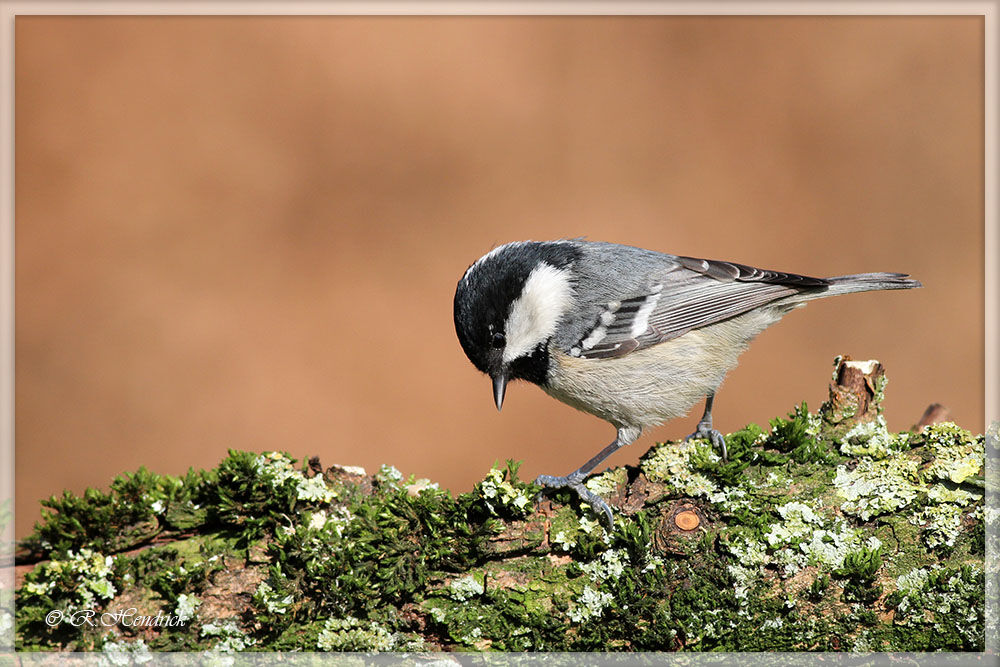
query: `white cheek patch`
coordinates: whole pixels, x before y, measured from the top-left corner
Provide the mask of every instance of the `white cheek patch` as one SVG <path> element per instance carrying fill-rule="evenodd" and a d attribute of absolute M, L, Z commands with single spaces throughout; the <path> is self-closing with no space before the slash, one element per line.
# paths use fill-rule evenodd
<path fill-rule="evenodd" d="M 552 336 L 559 320 L 570 306 L 572 295 L 568 272 L 545 263 L 540 263 L 531 273 L 525 283 L 520 297 L 513 302 L 504 328 L 507 342 L 503 355 L 503 362 L 508 363 L 530 352 L 538 345 Z"/>

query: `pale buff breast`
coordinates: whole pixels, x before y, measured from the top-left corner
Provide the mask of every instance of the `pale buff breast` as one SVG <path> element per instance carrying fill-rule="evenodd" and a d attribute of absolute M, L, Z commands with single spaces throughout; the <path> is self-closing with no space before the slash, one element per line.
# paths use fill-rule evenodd
<path fill-rule="evenodd" d="M 550 395 L 578 409 L 593 414 L 618 426 L 626 425 L 647 428 L 687 414 L 691 408 L 717 389 L 728 371 L 736 365 L 738 358 L 756 334 L 779 319 L 785 313 L 766 309 L 687 333 L 680 337 L 613 359 L 591 360 L 568 356 L 553 349 L 549 383 L 542 388 Z"/>

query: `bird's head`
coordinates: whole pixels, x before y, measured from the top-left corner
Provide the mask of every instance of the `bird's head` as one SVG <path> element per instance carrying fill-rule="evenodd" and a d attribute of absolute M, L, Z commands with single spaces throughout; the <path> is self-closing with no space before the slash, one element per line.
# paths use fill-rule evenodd
<path fill-rule="evenodd" d="M 535 242 L 525 241 L 506 244 L 494 249 L 472 264 L 458 283 L 454 301 L 454 316 L 457 335 L 464 351 L 475 367 L 491 377 L 497 409 L 502 407 L 507 383 L 512 379 L 524 379 L 541 385 L 546 381 L 549 361 L 547 344 L 573 301 L 573 279 L 572 266 L 581 253 L 571 241 Z"/>

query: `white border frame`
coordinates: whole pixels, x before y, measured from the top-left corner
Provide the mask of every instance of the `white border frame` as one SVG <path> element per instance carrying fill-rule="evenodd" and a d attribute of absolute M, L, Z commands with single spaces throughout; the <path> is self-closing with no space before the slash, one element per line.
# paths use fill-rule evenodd
<path fill-rule="evenodd" d="M 175 1 L 105 0 L 51 1 L 47 0 L 0 1 L 0 201 L 0 518 L 6 501 L 13 512 L 14 480 L 14 151 L 14 24 L 16 16 L 33 15 L 454 15 L 821 15 L 978 15 L 984 17 L 984 103 L 985 107 L 984 160 L 985 285 L 984 416 L 987 429 L 996 435 L 1000 418 L 1000 235 L 998 139 L 998 15 L 1000 0 L 963 2 L 927 1 L 844 1 L 705 1 L 700 2 L 581 0 L 504 1 L 500 0 L 291 0 Z M 5 612 L 6 596 L 13 593 L 13 523 L 0 527 L 0 621 Z M 987 641 L 996 636 L 996 605 L 987 605 Z M 0 629 L 0 657 L 11 651 L 13 632 Z M 755 661 L 749 654 L 729 654 L 743 664 L 742 657 Z M 849 654 L 825 654 L 827 658 L 852 658 Z M 933 662 L 957 664 L 954 656 Z M 998 647 L 987 644 L 987 652 L 996 656 Z M 796 662 L 793 654 L 785 656 L 785 664 Z M 987 567 L 987 578 L 998 576 Z M 986 498 L 996 500 L 995 491 Z"/>

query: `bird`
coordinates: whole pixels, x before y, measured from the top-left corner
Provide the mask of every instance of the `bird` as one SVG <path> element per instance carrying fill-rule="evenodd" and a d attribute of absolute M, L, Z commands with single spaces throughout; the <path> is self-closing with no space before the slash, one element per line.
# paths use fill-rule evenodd
<path fill-rule="evenodd" d="M 818 298 L 858 292 L 922 287 L 921 283 L 901 273 L 865 273 L 822 278 L 758 268 L 739 263 L 668 254 L 632 246 L 577 238 L 546 241 L 516 241 L 497 246 L 471 264 L 458 282 L 454 299 L 454 324 L 461 347 L 475 368 L 491 377 L 495 407 L 502 409 L 508 384 L 513 380 L 528 381 L 563 403 L 607 421 L 616 429 L 616 438 L 576 470 L 563 476 L 541 475 L 534 482 L 546 490 L 568 488 L 591 507 L 607 527 L 613 526 L 613 512 L 606 502 L 583 484 L 587 476 L 615 451 L 636 441 L 643 431 L 685 415 L 703 399 L 705 408 L 694 432 L 686 438 L 706 438 L 726 459 L 725 437 L 713 427 L 713 408 L 717 389 L 754 337 L 792 310 Z"/>

